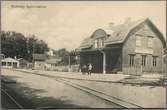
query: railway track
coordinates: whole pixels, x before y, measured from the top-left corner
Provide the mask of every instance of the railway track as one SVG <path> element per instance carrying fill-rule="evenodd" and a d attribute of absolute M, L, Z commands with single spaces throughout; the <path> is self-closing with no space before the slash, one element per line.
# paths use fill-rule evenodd
<path fill-rule="evenodd" d="M 113 103 L 123 108 L 143 108 L 141 106 L 131 103 L 124 101 L 115 97 L 111 96 L 99 91 L 86 87 L 70 81 L 66 79 L 62 79 L 58 78 L 60 79 L 55 79 L 58 80 L 60 82 L 64 83 L 76 88 L 91 94 L 103 100 L 107 101 L 111 103 Z"/>
<path fill-rule="evenodd" d="M 135 104 L 128 102 L 125 101 L 121 99 L 119 99 L 113 96 L 108 95 L 100 91 L 95 90 L 84 86 L 78 84 L 71 81 L 70 80 L 70 79 L 63 78 L 49 75 L 32 72 L 30 72 L 17 70 L 15 71 L 19 71 L 25 73 L 30 73 L 35 75 L 39 75 L 45 77 L 51 78 L 61 83 L 63 83 L 69 86 L 73 87 L 82 91 L 88 93 L 101 99 L 102 100 L 106 101 L 112 104 L 114 104 L 120 107 L 121 108 L 142 108 L 142 107 L 136 104 Z"/>
<path fill-rule="evenodd" d="M 7 99 L 5 100 L 8 100 L 11 104 L 12 102 L 12 105 L 16 106 L 17 109 L 23 109 L 23 106 L 11 95 L 3 89 L 1 87 L 1 94 L 4 95 L 5 99 L 7 96 Z"/>

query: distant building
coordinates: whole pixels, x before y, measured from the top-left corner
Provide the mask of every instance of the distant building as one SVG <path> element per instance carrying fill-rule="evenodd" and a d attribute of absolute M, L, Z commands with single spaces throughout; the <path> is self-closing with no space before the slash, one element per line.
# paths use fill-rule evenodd
<path fill-rule="evenodd" d="M 51 48 L 47 53 L 47 55 L 52 56 L 54 56 L 53 51 Z"/>
<path fill-rule="evenodd" d="M 4 59 L 5 57 L 5 55 L 4 54 L 0 54 L 0 59 Z"/>
<path fill-rule="evenodd" d="M 53 70 L 57 67 L 55 66 L 58 66 L 58 64 L 61 60 L 61 59 L 57 57 L 53 57 L 53 56 L 45 60 L 46 65 L 45 63 L 46 66 L 46 70 Z"/>
<path fill-rule="evenodd" d="M 53 70 L 57 67 L 55 66 L 58 66 L 58 62 L 62 61 L 60 60 L 62 59 L 55 56 L 49 56 L 45 54 L 33 54 L 33 61 L 34 69 L 47 70 Z"/>
<path fill-rule="evenodd" d="M 5 58 L 1 60 L 2 66 L 4 68 L 19 68 L 19 61 L 15 59 L 8 57 L 9 58 Z"/>
<path fill-rule="evenodd" d="M 141 19 L 143 20 L 133 21 L 127 21 L 123 24 L 115 26 L 112 22 L 112 33 L 107 33 L 109 32 L 102 29 L 98 29 L 89 37 L 83 40 L 83 41 L 80 47 L 80 64 L 81 66 L 85 64 L 91 63 L 93 66 L 93 72 L 96 73 L 115 73 L 120 71 L 126 74 L 136 74 L 136 73 L 140 74 L 146 72 L 156 72 L 161 73 L 163 69 L 163 51 L 166 46 L 166 43 L 164 38 L 160 31 L 157 28 L 149 19 Z"/>
<path fill-rule="evenodd" d="M 45 68 L 45 61 L 47 58 L 48 57 L 44 54 L 33 54 L 33 63 L 34 67 L 32 68 L 37 69 L 44 70 Z"/>
<path fill-rule="evenodd" d="M 22 68 L 27 68 L 28 66 L 28 64 L 29 62 L 23 58 L 16 59 L 19 61 L 19 67 Z"/>

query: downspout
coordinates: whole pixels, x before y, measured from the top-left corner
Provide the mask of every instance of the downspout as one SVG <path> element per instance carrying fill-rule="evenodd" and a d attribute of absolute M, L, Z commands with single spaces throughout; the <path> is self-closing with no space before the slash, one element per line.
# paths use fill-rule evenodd
<path fill-rule="evenodd" d="M 100 50 L 99 50 L 103 55 L 103 74 L 106 74 L 106 53 L 104 51 Z"/>

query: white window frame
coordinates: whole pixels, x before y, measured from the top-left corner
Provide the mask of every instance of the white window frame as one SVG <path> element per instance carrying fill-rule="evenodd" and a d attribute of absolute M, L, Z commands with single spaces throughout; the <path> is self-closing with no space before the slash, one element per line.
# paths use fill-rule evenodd
<path fill-rule="evenodd" d="M 135 64 L 135 55 L 133 54 L 129 54 L 129 64 L 130 66 L 134 66 Z"/>
<path fill-rule="evenodd" d="M 158 56 L 152 56 L 153 58 L 153 66 L 156 67 L 157 66 L 157 62 Z"/>
<path fill-rule="evenodd" d="M 142 59 L 141 64 L 142 66 L 146 66 L 147 60 L 147 56 L 146 55 L 141 55 L 142 57 L 141 61 Z"/>
<path fill-rule="evenodd" d="M 103 39 L 102 39 L 98 38 L 100 39 L 95 39 L 94 42 L 94 48 L 102 48 L 104 46 Z"/>
<path fill-rule="evenodd" d="M 99 48 L 102 48 L 103 46 L 103 44 L 102 41 L 103 43 L 102 39 L 99 39 Z"/>
<path fill-rule="evenodd" d="M 94 47 L 97 48 L 98 48 L 98 42 L 97 38 L 94 42 Z"/>

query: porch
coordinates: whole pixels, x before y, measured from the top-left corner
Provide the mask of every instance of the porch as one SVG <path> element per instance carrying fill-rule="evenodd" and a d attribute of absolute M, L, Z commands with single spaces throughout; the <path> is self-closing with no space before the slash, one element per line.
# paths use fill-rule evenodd
<path fill-rule="evenodd" d="M 93 73 L 104 73 L 102 74 L 111 73 L 115 73 L 122 70 L 122 57 L 121 57 L 122 55 L 121 48 L 106 48 L 104 49 L 96 49 L 86 50 L 82 50 L 80 53 L 80 63 L 81 67 L 84 65 L 89 65 L 87 64 L 91 63 L 93 67 L 92 70 Z"/>

